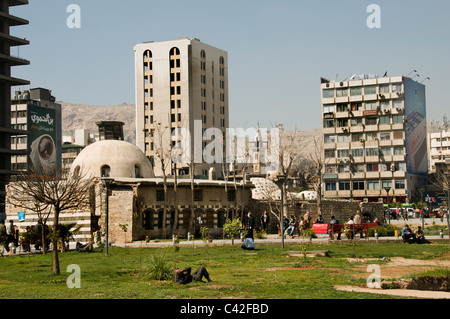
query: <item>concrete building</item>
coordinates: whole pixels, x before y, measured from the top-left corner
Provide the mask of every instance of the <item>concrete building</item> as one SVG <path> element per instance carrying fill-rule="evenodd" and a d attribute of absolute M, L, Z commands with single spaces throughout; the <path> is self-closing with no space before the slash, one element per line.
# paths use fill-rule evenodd
<path fill-rule="evenodd" d="M 450 159 L 450 131 L 446 130 L 441 130 L 440 132 L 434 133 L 429 133 L 429 141 L 430 149 L 429 153 L 430 171 L 432 172 L 436 171 L 436 162 L 444 162 L 448 159 Z"/>
<path fill-rule="evenodd" d="M 61 117 L 61 105 L 55 102 L 55 97 L 52 96 L 50 90 L 42 88 L 34 88 L 24 92 L 16 91 L 12 98 L 10 107 L 11 121 L 11 127 L 19 130 L 23 130 L 23 134 L 11 135 L 11 149 L 25 151 L 25 155 L 14 155 L 11 159 L 11 165 L 13 170 L 28 170 L 32 168 L 35 172 L 53 175 L 61 168 L 61 150 L 62 140 Z"/>
<path fill-rule="evenodd" d="M 348 81 L 329 81 L 322 78 L 321 89 L 322 115 L 325 169 L 324 174 L 324 197 L 345 198 L 371 202 L 382 201 L 386 202 L 389 193 L 389 202 L 412 203 L 418 198 L 417 186 L 426 184 L 427 174 L 427 151 L 425 86 L 407 77 L 399 76 L 395 77 L 354 76 Z"/>
<path fill-rule="evenodd" d="M 210 168 L 214 167 L 218 176 L 222 170 L 221 165 L 208 164 L 203 161 L 201 155 L 207 141 L 202 139 L 202 135 L 207 128 L 218 128 L 224 139 L 229 121 L 228 114 L 228 57 L 227 52 L 204 43 L 195 38 L 181 38 L 177 40 L 160 42 L 149 42 L 138 44 L 134 47 L 135 57 L 136 109 L 136 144 L 154 164 L 155 176 L 162 176 L 162 169 L 157 154 L 157 150 L 163 148 L 158 145 L 174 145 L 180 141 L 170 140 L 170 133 L 177 128 L 185 128 L 190 133 L 190 137 L 180 150 L 186 158 L 176 167 L 177 173 L 181 177 L 190 174 L 189 167 L 186 163 L 190 162 L 194 153 L 200 154 L 200 161 L 196 163 L 194 175 L 205 178 L 208 174 Z M 166 170 L 166 175 L 173 175 L 173 166 L 169 164 Z M 200 137 L 194 145 L 195 136 Z M 187 156 L 189 147 L 192 152 Z"/>
<path fill-rule="evenodd" d="M 10 14 L 10 7 L 28 4 L 28 0 L 6 0 L 0 2 L 0 218 L 4 217 L 5 207 L 4 209 L 5 187 L 4 181 L 14 172 L 11 169 L 11 156 L 24 153 L 16 150 L 11 150 L 11 134 L 20 133 L 11 127 L 11 87 L 22 85 L 29 85 L 29 81 L 12 77 L 11 74 L 11 67 L 29 65 L 29 61 L 11 54 L 11 48 L 29 44 L 28 40 L 23 39 L 10 35 L 10 27 L 27 25 L 28 21 Z"/>

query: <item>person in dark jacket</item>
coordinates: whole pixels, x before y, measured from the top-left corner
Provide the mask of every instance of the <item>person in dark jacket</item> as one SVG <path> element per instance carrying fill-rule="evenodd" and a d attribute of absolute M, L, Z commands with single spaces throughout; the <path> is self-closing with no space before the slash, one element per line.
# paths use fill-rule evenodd
<path fill-rule="evenodd" d="M 333 236 L 332 229 L 333 225 L 338 224 L 339 224 L 339 221 L 334 217 L 336 216 L 331 216 L 331 219 L 329 223 L 330 227 L 328 231 L 329 233 L 330 239 L 334 239 Z M 337 240 L 341 240 L 341 233 L 338 233 L 338 235 Z"/>
<path fill-rule="evenodd" d="M 249 211 L 248 215 L 247 224 L 247 231 L 248 229 L 247 236 L 245 237 L 254 239 L 253 232 L 253 231 L 255 224 L 254 219 L 251 213 Z"/>
<path fill-rule="evenodd" d="M 203 277 L 209 282 L 213 281 L 209 278 L 209 274 L 205 267 L 198 267 L 191 275 L 191 267 L 188 267 L 184 269 L 176 268 L 175 271 L 175 282 L 181 284 L 187 284 L 191 282 L 194 280 L 198 282 L 200 281 L 203 282 Z"/>
<path fill-rule="evenodd" d="M 262 228 L 267 234 L 268 232 L 268 228 L 270 220 L 269 215 L 268 216 L 267 211 L 264 211 L 263 216 L 262 214 L 261 219 Z"/>

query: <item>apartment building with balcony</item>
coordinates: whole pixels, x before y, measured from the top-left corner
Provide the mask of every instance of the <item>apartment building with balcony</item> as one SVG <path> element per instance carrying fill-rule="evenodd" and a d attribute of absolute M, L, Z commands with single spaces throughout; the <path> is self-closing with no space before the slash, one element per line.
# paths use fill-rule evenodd
<path fill-rule="evenodd" d="M 321 79 L 322 128 L 324 144 L 324 196 L 328 198 L 341 198 L 372 202 L 386 202 L 389 195 L 389 202 L 395 201 L 404 203 L 413 202 L 417 196 L 417 187 L 426 183 L 427 173 L 427 156 L 425 86 L 407 77 L 379 77 L 364 75 L 352 77 L 350 81 L 330 81 Z"/>
<path fill-rule="evenodd" d="M 29 44 L 28 40 L 16 37 L 10 34 L 10 27 L 28 25 L 28 21 L 22 18 L 10 14 L 10 7 L 13 7 L 28 4 L 28 0 L 2 0 L 0 3 L 0 215 L 4 214 L 5 185 L 4 181 L 15 172 L 11 170 L 11 156 L 19 154 L 23 154 L 23 152 L 15 150 L 11 150 L 11 134 L 20 133 L 11 127 L 10 109 L 11 105 L 11 87 L 23 85 L 29 85 L 30 81 L 13 77 L 10 71 L 12 67 L 29 65 L 29 61 L 20 57 L 11 54 L 11 48 Z"/>
<path fill-rule="evenodd" d="M 446 130 L 442 130 L 435 133 L 429 133 L 429 152 L 430 172 L 436 172 L 436 162 L 445 162 L 446 160 L 450 160 L 450 131 Z"/>
<path fill-rule="evenodd" d="M 10 119 L 11 127 L 16 130 L 16 134 L 11 134 L 11 150 L 23 153 L 11 156 L 11 169 L 15 171 L 28 171 L 32 169 L 35 173 L 50 175 L 56 174 L 61 168 L 62 139 L 61 116 L 61 104 L 55 102 L 55 97 L 52 96 L 50 90 L 43 88 L 33 88 L 24 92 L 16 91 L 11 100 L 10 111 Z"/>
<path fill-rule="evenodd" d="M 191 154 L 200 154 L 200 160 L 207 141 L 202 141 L 202 136 L 207 128 L 217 128 L 225 138 L 229 120 L 228 115 L 228 57 L 227 52 L 202 42 L 195 38 L 181 38 L 176 40 L 157 42 L 145 42 L 134 46 L 135 58 L 136 108 L 136 144 L 153 163 L 156 176 L 162 176 L 162 171 L 158 154 L 159 145 L 163 143 L 164 149 L 179 142 L 170 138 L 171 131 L 184 127 L 191 134 L 187 148 L 179 150 L 186 156 L 190 146 Z M 206 177 L 211 167 L 215 168 L 217 174 L 220 175 L 222 168 L 220 164 L 209 164 L 196 161 L 194 176 Z M 179 176 L 189 176 L 191 167 L 187 164 L 190 160 L 177 164 L 176 169 L 172 164 L 167 166 L 166 175 L 173 175 L 175 168 Z M 200 134 L 200 144 L 194 145 L 194 138 Z"/>

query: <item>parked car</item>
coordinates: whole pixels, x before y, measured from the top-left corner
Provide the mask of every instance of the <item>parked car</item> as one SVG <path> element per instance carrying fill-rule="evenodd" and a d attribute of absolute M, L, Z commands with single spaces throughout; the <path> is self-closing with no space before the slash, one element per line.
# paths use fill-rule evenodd
<path fill-rule="evenodd" d="M 406 207 L 407 215 L 407 216 L 411 218 L 415 218 L 416 217 L 415 214 L 415 210 L 413 208 L 409 207 L 407 209 Z"/>

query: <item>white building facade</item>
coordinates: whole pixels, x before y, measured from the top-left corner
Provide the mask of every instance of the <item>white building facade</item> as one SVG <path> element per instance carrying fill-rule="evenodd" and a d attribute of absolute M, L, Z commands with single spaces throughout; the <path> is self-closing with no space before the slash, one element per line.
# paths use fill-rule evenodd
<path fill-rule="evenodd" d="M 324 196 L 330 198 L 342 198 L 359 200 L 369 202 L 386 202 L 389 195 L 389 202 L 395 201 L 405 203 L 414 202 L 417 197 L 417 186 L 425 184 L 427 176 L 427 146 L 425 92 L 425 86 L 407 77 L 388 77 L 360 76 L 348 81 L 330 81 L 322 80 L 321 87 L 322 117 L 325 167 L 324 176 Z"/>
<path fill-rule="evenodd" d="M 224 137 L 229 120 L 228 115 L 228 57 L 227 52 L 204 43 L 195 38 L 182 38 L 177 40 L 160 42 L 149 42 L 138 44 L 134 47 L 135 57 L 136 111 L 136 144 L 154 164 L 155 176 L 161 176 L 162 172 L 157 153 L 159 135 L 164 135 L 163 145 L 173 145 L 176 141 L 169 141 L 170 132 L 177 128 L 184 128 L 191 133 L 190 144 L 191 150 L 203 150 L 208 140 L 199 141 L 201 145 L 193 145 L 194 134 L 202 134 L 208 128 L 218 128 Z M 222 170 L 221 165 L 210 165 L 203 163 L 196 163 L 194 175 L 199 176 L 208 176 L 209 169 L 214 166 L 218 175 Z M 176 168 L 178 175 L 189 175 L 189 167 L 183 163 Z M 172 175 L 175 168 L 170 164 L 166 170 L 166 175 Z M 188 150 L 183 150 L 185 157 Z"/>
<path fill-rule="evenodd" d="M 444 162 L 448 159 L 450 159 L 450 131 L 446 131 L 442 130 L 442 131 L 434 133 L 429 133 L 429 137 L 430 153 L 429 151 L 430 171 L 435 173 L 436 168 L 435 166 L 436 162 Z"/>

